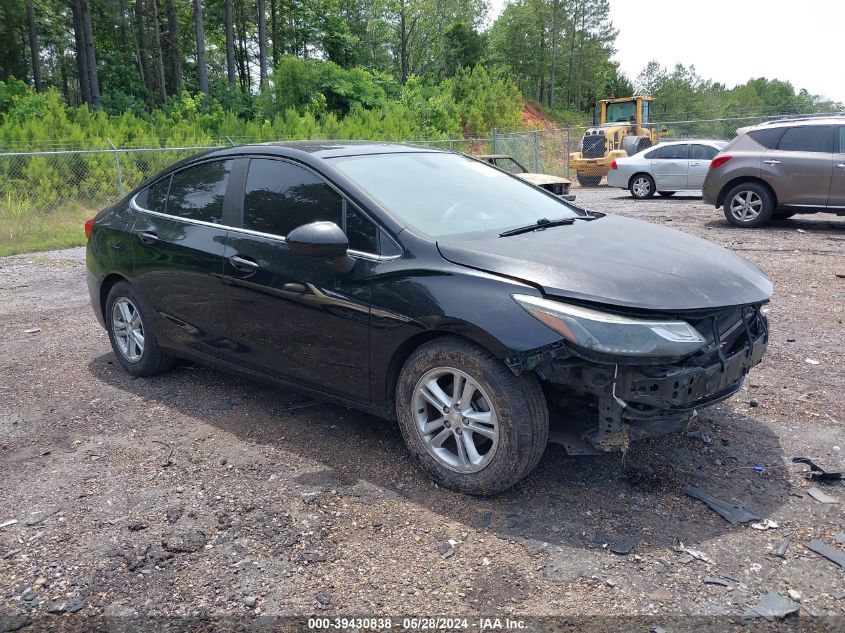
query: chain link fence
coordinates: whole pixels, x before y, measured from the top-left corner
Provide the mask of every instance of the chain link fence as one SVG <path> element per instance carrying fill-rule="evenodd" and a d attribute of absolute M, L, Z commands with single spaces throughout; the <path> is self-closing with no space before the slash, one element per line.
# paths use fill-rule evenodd
<path fill-rule="evenodd" d="M 98 148 L 74 148 L 56 141 L 27 144 L 27 151 L 20 151 L 20 146 L 0 148 L 0 217 L 31 212 L 47 213 L 66 205 L 76 205 L 93 211 L 116 200 L 170 164 L 205 150 L 251 142 L 251 138 L 226 138 L 205 145 L 169 147 L 164 139 L 159 147 L 118 147 L 107 140 Z M 466 138 L 416 142 L 415 144 L 446 149 L 472 155 L 485 154 L 504 154 L 513 157 L 529 171 L 547 173 L 574 179 L 569 167 L 569 154 L 580 150 L 587 126 L 502 133 L 494 129 L 490 138 Z M 656 121 L 650 125 L 659 141 L 694 138 L 729 140 L 735 135 L 737 128 L 760 123 L 763 117 L 677 121 Z"/>

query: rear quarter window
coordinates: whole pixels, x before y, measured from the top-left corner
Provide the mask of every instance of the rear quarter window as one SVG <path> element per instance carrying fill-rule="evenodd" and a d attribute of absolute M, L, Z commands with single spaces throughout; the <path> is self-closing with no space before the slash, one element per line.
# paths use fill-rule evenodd
<path fill-rule="evenodd" d="M 767 128 L 755 130 L 748 132 L 749 137 L 763 147 L 769 149 L 773 149 L 777 147 L 780 140 L 787 128 L 776 128 Z"/>

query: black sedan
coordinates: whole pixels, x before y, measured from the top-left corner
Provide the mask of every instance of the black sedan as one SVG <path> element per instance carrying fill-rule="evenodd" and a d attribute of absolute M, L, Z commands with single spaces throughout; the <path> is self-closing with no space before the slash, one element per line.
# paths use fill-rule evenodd
<path fill-rule="evenodd" d="M 635 220 L 587 212 L 509 174 L 461 154 L 394 144 L 310 142 L 236 147 L 209 152 L 170 167 L 86 223 L 88 282 L 95 314 L 107 331 L 117 359 L 131 375 L 149 376 L 169 369 L 178 358 L 187 358 L 303 390 L 397 421 L 411 453 L 440 484 L 477 495 L 506 489 L 531 473 L 549 441 L 549 414 L 571 420 L 561 435 L 573 449 L 619 450 L 631 440 L 681 429 L 694 410 L 732 396 L 766 349 L 769 327 L 760 307 L 771 297 L 772 284 L 753 264 L 721 247 L 679 232 Z"/>

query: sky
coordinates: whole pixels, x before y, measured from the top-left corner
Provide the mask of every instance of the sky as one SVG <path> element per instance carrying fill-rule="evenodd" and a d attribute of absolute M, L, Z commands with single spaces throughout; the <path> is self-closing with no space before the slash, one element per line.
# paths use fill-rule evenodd
<path fill-rule="evenodd" d="M 632 82 L 652 58 L 670 69 L 677 63 L 694 66 L 701 77 L 725 84 L 730 88 L 759 76 L 790 81 L 796 89 L 806 88 L 809 92 L 845 103 L 845 0 L 666 0 L 610 0 L 610 19 L 618 32 L 615 59 Z M 507 0 L 491 0 L 491 22 L 503 9 Z"/>

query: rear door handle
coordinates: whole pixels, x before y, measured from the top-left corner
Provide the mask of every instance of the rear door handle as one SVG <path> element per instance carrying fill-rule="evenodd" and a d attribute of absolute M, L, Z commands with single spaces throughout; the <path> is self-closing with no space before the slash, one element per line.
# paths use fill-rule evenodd
<path fill-rule="evenodd" d="M 771 165 L 776 165 L 781 164 L 781 161 L 775 159 L 771 159 L 769 160 L 762 161 L 766 164 Z"/>
<path fill-rule="evenodd" d="M 138 234 L 138 238 L 142 243 L 147 244 L 152 244 L 158 241 L 158 237 L 156 233 L 151 231 L 145 231 Z"/>
<path fill-rule="evenodd" d="M 249 273 L 254 273 L 260 268 L 259 264 L 253 260 L 249 258 L 242 257 L 238 255 L 235 255 L 228 258 L 233 267 L 242 272 Z"/>
<path fill-rule="evenodd" d="M 689 164 L 692 166 L 699 166 L 700 163 L 696 161 L 697 162 L 693 162 Z"/>

